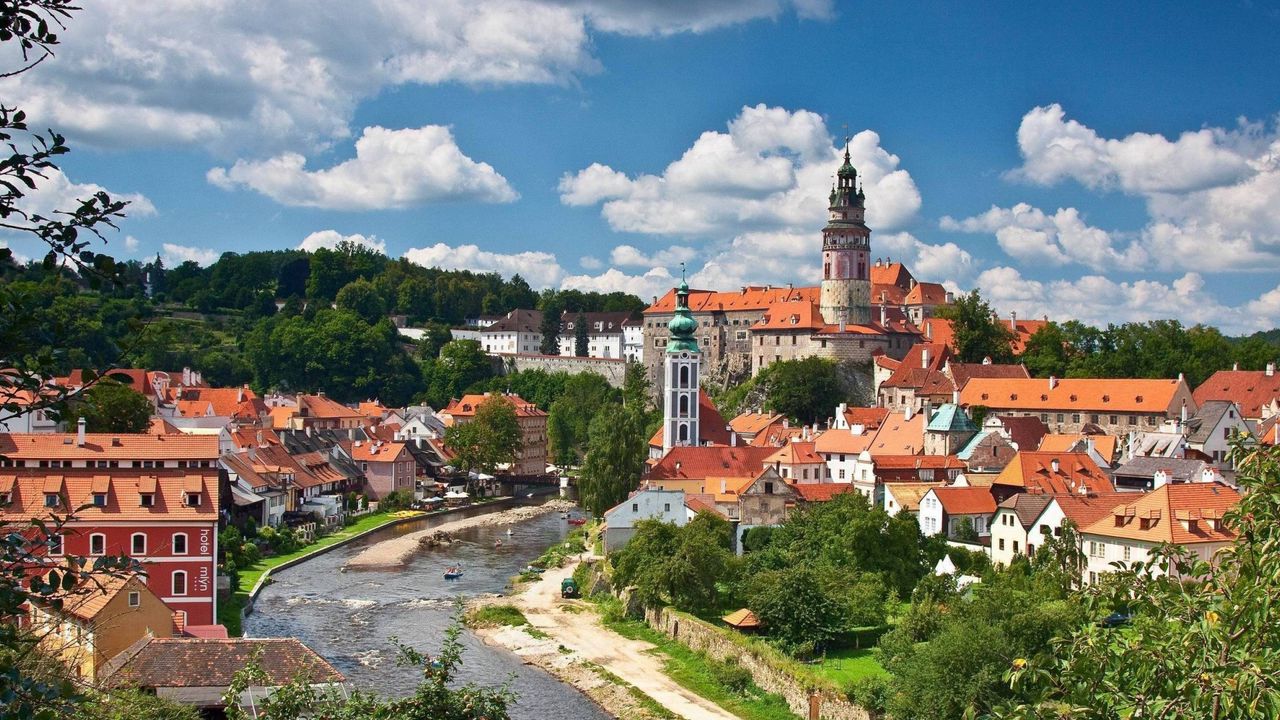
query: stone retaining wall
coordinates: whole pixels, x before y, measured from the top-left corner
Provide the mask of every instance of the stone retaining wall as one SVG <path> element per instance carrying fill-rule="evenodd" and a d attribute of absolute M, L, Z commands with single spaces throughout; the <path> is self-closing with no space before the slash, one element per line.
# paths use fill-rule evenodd
<path fill-rule="evenodd" d="M 502 373 L 537 369 L 549 372 L 563 372 L 571 374 L 594 373 L 603 376 L 611 386 L 621 388 L 625 382 L 626 360 L 616 359 L 569 356 L 556 356 L 525 354 L 502 355 Z"/>
<path fill-rule="evenodd" d="M 797 716 L 814 720 L 870 720 L 871 716 L 862 708 L 850 702 L 842 696 L 828 691 L 812 691 L 786 670 L 775 666 L 768 658 L 758 655 L 725 635 L 725 631 L 696 618 L 678 613 L 669 608 L 645 610 L 645 620 L 650 627 L 680 642 L 691 650 L 704 652 L 708 656 L 721 661 L 732 660 L 750 672 L 756 685 L 767 692 L 778 694 L 785 699 L 791 709 Z"/>

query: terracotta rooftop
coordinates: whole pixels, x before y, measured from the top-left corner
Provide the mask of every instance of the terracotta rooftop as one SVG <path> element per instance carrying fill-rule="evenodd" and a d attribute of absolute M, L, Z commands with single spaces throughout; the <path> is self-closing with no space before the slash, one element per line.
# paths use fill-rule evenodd
<path fill-rule="evenodd" d="M 815 441 L 800 441 L 792 440 L 765 459 L 765 463 L 780 463 L 788 465 L 795 464 L 807 464 L 824 463 L 823 458 L 815 453 Z"/>
<path fill-rule="evenodd" d="M 306 417 L 327 419 L 358 418 L 363 417 L 359 411 L 346 406 L 322 395 L 299 395 L 297 398 L 300 414 Z"/>
<path fill-rule="evenodd" d="M 953 328 L 949 320 L 937 317 L 924 318 L 920 328 L 923 341 L 942 344 L 954 349 L 955 344 Z"/>
<path fill-rule="evenodd" d="M 962 388 L 970 379 L 978 377 L 985 378 L 1031 378 L 1025 366 L 1021 364 L 975 363 L 949 362 L 947 368 L 953 379 L 957 388 Z"/>
<path fill-rule="evenodd" d="M 844 420 L 849 426 L 862 425 L 866 431 L 873 431 L 879 427 L 887 417 L 890 409 L 879 407 L 846 407 L 844 414 Z"/>
<path fill-rule="evenodd" d="M 855 455 L 867 449 L 875 437 L 876 430 L 866 430 L 860 435 L 853 435 L 849 429 L 833 429 L 820 434 L 815 441 L 815 451 L 819 453 Z"/>
<path fill-rule="evenodd" d="M 819 288 L 815 286 L 798 288 L 766 286 L 749 286 L 737 291 L 720 292 L 705 290 L 690 290 L 688 304 L 693 313 L 722 312 L 734 312 L 764 310 L 776 304 L 799 300 L 813 303 L 819 300 Z M 647 314 L 669 314 L 675 310 L 675 290 L 671 289 L 652 305 L 643 312 Z"/>
<path fill-rule="evenodd" d="M 1082 451 L 1083 445 L 1086 441 L 1092 442 L 1094 448 L 1102 458 L 1110 463 L 1115 458 L 1119 438 L 1111 435 L 1057 434 L 1046 434 L 1041 440 L 1038 450 L 1042 452 L 1067 452 L 1075 448 Z"/>
<path fill-rule="evenodd" d="M 451 400 L 448 406 L 440 412 L 455 417 L 473 417 L 478 407 L 487 400 L 494 397 L 504 397 L 515 405 L 517 417 L 539 417 L 548 414 L 533 403 L 527 401 L 515 394 L 502 394 L 498 395 L 486 393 L 484 394 L 468 394 L 458 399 Z"/>
<path fill-rule="evenodd" d="M 983 487 L 939 487 L 931 490 L 948 515 L 989 515 L 995 512 L 996 504 L 989 488 Z"/>
<path fill-rule="evenodd" d="M 1236 491 L 1221 483 L 1189 483 L 1163 486 L 1128 503 L 1116 505 L 1109 515 L 1083 528 L 1085 534 L 1157 543 L 1170 542 L 1181 545 L 1210 542 L 1229 542 L 1236 536 L 1221 522 L 1224 514 L 1238 503 L 1240 496 Z"/>
<path fill-rule="evenodd" d="M 216 435 L 156 434 L 86 434 L 84 445 L 77 444 L 77 433 L 37 433 L 33 434 L 0 434 L 0 456 L 12 460 L 61 460 L 65 461 L 124 460 L 136 461 L 181 460 L 216 460 L 219 454 L 219 441 Z"/>
<path fill-rule="evenodd" d="M 123 575 L 97 575 L 85 578 L 73 590 L 58 593 L 41 600 L 62 600 L 61 612 L 86 621 L 93 621 L 102 610 L 125 588 L 139 589 L 140 593 L 147 587 L 137 574 L 130 573 Z"/>
<path fill-rule="evenodd" d="M 766 458 L 773 454 L 775 448 L 746 446 L 706 446 L 702 447 L 674 447 L 664 457 L 651 467 L 647 475 L 650 479 L 702 479 L 710 477 L 754 477 L 763 469 Z"/>
<path fill-rule="evenodd" d="M 1211 400 L 1220 400 L 1236 402 L 1245 418 L 1256 419 L 1261 418 L 1263 406 L 1268 404 L 1280 397 L 1280 373 L 1273 371 L 1269 376 L 1265 370 L 1252 371 L 1244 370 L 1221 370 L 1212 375 L 1194 391 L 1193 396 L 1197 404 Z"/>
<path fill-rule="evenodd" d="M 1086 453 L 1058 453 L 1031 451 L 1019 451 L 997 477 L 994 483 L 1002 485 L 1025 488 L 1029 491 L 1041 492 L 1049 494 L 1080 494 L 1082 489 L 1093 494 L 1112 493 L 1114 489 L 1108 476 Z"/>
<path fill-rule="evenodd" d="M 233 388 L 188 387 L 179 388 L 170 387 L 167 401 L 176 403 L 180 415 L 184 417 L 203 416 L 205 408 L 211 408 L 213 416 L 254 418 L 268 410 L 265 405 L 249 387 Z"/>
<path fill-rule="evenodd" d="M 740 414 L 728 422 L 730 429 L 742 436 L 754 436 L 775 422 L 779 423 L 785 418 L 781 414 L 771 413 L 748 413 Z"/>
<path fill-rule="evenodd" d="M 699 438 L 702 443 L 710 443 L 714 445 L 729 445 L 731 439 L 727 424 L 705 390 L 699 389 Z M 651 447 L 662 448 L 664 440 L 664 426 L 660 425 L 648 442 Z"/>
<path fill-rule="evenodd" d="M 915 413 L 908 419 L 903 413 L 891 412 L 876 432 L 872 441 L 867 448 L 873 457 L 880 455 L 910 455 L 922 452 L 924 432 L 928 418 L 922 413 Z"/>
<path fill-rule="evenodd" d="M 255 654 L 260 652 L 259 666 L 266 672 L 270 686 L 286 685 L 296 676 L 305 676 L 313 683 L 339 683 L 345 680 L 344 675 L 296 638 L 268 638 L 258 639 L 150 638 L 140 641 L 107 664 L 104 669 L 108 686 L 147 688 L 225 687 L 230 684 L 236 672 L 244 667 Z"/>
<path fill-rule="evenodd" d="M 18 469 L 0 469 L 0 491 L 10 492 L 10 503 L 0 511 L 0 522 L 47 518 L 51 511 L 64 512 L 74 508 L 76 520 L 80 522 L 182 520 L 214 521 L 218 520 L 219 474 L 216 468 L 190 469 Z M 50 492 L 65 497 L 65 506 L 60 502 L 58 508 L 46 507 L 44 496 Z M 199 505 L 192 507 L 185 502 L 185 495 L 194 489 L 200 493 Z M 100 493 L 106 489 L 106 506 L 94 506 L 94 492 Z M 154 503 L 150 506 L 142 506 L 142 494 L 153 494 Z"/>
<path fill-rule="evenodd" d="M 778 303 L 770 306 L 760 320 L 752 326 L 752 331 L 785 331 L 789 330 L 818 331 L 826 330 L 830 327 L 823 318 L 815 302 L 802 300 Z"/>
<path fill-rule="evenodd" d="M 358 462 L 394 462 L 404 450 L 404 443 L 392 442 L 381 442 L 355 441 L 351 443 L 350 452 L 352 459 Z"/>
<path fill-rule="evenodd" d="M 1135 496 L 1131 493 L 1119 493 L 1113 492 L 1086 496 L 1080 495 L 1056 495 L 1053 499 L 1068 520 L 1072 521 L 1078 529 L 1087 527 L 1105 517 L 1109 517 L 1116 506 L 1133 500 Z"/>
<path fill-rule="evenodd" d="M 980 405 L 996 409 L 1013 409 L 1031 411 L 1075 410 L 1083 412 L 1116 413 L 1169 413 L 1177 391 L 1184 384 L 1178 380 L 1116 379 L 1060 379 L 1052 387 L 1049 379 L 973 378 L 966 383 L 960 392 L 961 405 L 970 406 Z"/>
<path fill-rule="evenodd" d="M 908 305 L 929 305 L 933 306 L 947 304 L 947 292 L 944 286 L 938 283 L 920 282 L 915 285 L 907 294 L 903 302 Z"/>
<path fill-rule="evenodd" d="M 920 500 L 932 489 L 945 486 L 939 482 L 929 482 L 925 483 L 913 482 L 884 484 L 884 491 L 894 502 L 900 510 L 914 513 L 918 512 Z"/>

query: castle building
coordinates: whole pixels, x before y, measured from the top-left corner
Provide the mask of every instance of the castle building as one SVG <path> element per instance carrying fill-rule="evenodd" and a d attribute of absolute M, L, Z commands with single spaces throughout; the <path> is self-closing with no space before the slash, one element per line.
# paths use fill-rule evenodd
<path fill-rule="evenodd" d="M 670 338 L 665 347 L 663 397 L 664 418 L 663 451 L 664 456 L 673 446 L 700 446 L 699 429 L 700 372 L 701 352 L 694 336 L 699 324 L 693 317 L 688 306 L 689 288 L 684 279 L 676 290 L 677 303 L 674 316 L 668 323 Z"/>
<path fill-rule="evenodd" d="M 829 199 L 829 219 L 822 232 L 823 275 L 819 286 L 797 287 L 753 286 L 734 291 L 686 290 L 686 308 L 696 323 L 692 341 L 700 353 L 702 378 L 710 386 L 726 386 L 759 372 L 773 362 L 816 356 L 867 363 L 878 354 L 899 359 L 923 337 L 922 323 L 933 316 L 936 308 L 951 302 L 951 295 L 938 283 L 918 283 L 906 268 L 887 259 L 870 260 L 870 230 L 865 223 L 865 195 L 857 184 L 857 174 L 847 149 Z M 644 361 L 655 394 L 662 392 L 667 354 L 661 351 L 671 340 L 669 328 L 678 308 L 675 290 L 655 300 L 643 313 Z"/>

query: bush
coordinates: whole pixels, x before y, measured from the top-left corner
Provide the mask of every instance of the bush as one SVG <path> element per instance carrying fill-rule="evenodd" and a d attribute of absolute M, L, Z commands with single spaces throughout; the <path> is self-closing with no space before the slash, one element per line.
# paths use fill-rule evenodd
<path fill-rule="evenodd" d="M 520 610 L 511 604 L 481 606 L 467 613 L 465 617 L 465 623 L 468 627 L 479 628 L 505 626 L 521 626 L 529 623 Z"/>
<path fill-rule="evenodd" d="M 718 661 L 708 658 L 706 662 L 716 683 L 730 692 L 740 695 L 746 695 L 754 681 L 750 672 L 745 668 L 741 666 L 733 659 Z"/>
<path fill-rule="evenodd" d="M 379 509 L 386 512 L 401 510 L 411 508 L 414 502 L 414 496 L 411 491 L 402 489 L 389 493 L 380 500 Z"/>
<path fill-rule="evenodd" d="M 853 680 L 845 685 L 845 693 L 849 700 L 865 709 L 874 716 L 882 716 L 885 711 L 891 690 L 889 678 L 879 675 L 868 675 Z"/>

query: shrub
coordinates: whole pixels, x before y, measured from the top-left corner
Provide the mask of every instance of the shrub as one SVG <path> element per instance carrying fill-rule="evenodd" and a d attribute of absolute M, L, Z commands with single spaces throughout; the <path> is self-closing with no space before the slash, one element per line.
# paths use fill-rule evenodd
<path fill-rule="evenodd" d="M 754 681 L 751 673 L 734 659 L 719 661 L 707 658 L 707 664 L 716 683 L 730 692 L 740 695 L 746 695 Z"/>
<path fill-rule="evenodd" d="M 384 511 L 393 511 L 411 508 L 414 502 L 414 497 L 411 491 L 403 489 L 390 492 L 380 500 L 379 508 Z"/>
<path fill-rule="evenodd" d="M 849 700 L 865 709 L 874 716 L 883 716 L 891 690 L 889 679 L 880 675 L 870 675 L 853 679 L 845 685 L 845 693 Z"/>

